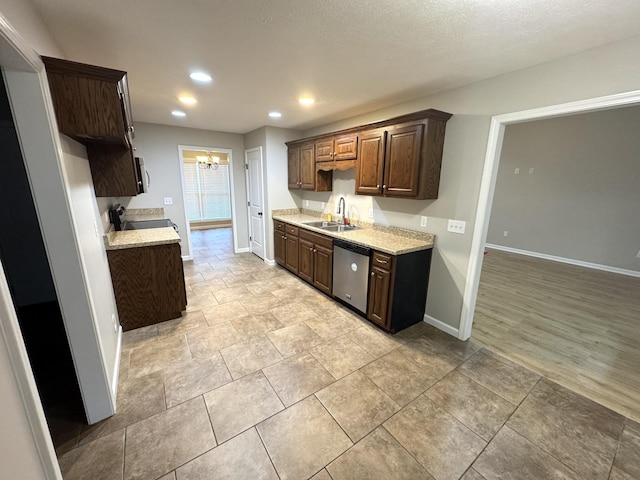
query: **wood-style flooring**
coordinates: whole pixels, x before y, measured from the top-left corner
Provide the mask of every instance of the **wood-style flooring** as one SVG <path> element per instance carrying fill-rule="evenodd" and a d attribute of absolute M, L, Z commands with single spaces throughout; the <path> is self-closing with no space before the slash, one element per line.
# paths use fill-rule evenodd
<path fill-rule="evenodd" d="M 472 333 L 472 340 L 587 397 L 635 420 L 640 422 L 640 278 L 621 275 L 489 249 L 484 260 Z"/>

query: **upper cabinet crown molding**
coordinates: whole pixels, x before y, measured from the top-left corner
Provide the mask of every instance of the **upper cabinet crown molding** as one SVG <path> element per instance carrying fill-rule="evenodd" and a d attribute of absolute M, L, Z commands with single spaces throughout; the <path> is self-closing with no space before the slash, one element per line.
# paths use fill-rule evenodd
<path fill-rule="evenodd" d="M 446 125 L 452 114 L 432 109 L 429 109 L 373 123 L 286 143 L 290 151 L 298 149 L 303 145 L 315 145 L 315 186 L 305 188 L 318 191 L 331 191 L 332 170 L 356 168 L 356 194 L 418 199 L 435 199 L 438 195 L 441 165 Z M 304 188 L 306 187 L 292 187 L 290 179 L 289 188 Z"/>

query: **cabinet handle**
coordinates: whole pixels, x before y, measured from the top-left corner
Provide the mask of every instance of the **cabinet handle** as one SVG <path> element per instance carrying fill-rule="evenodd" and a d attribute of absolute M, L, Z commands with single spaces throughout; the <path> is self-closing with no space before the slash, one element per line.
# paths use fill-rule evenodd
<path fill-rule="evenodd" d="M 387 264 L 389 262 L 381 260 L 378 258 L 376 258 L 376 261 L 379 263 L 383 264 Z"/>

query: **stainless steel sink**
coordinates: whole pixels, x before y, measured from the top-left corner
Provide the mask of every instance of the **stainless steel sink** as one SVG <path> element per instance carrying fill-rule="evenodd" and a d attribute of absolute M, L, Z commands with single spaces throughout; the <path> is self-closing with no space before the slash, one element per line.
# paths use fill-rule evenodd
<path fill-rule="evenodd" d="M 357 229 L 357 227 L 350 225 L 346 225 L 336 224 L 338 225 L 334 225 L 325 227 L 319 227 L 323 230 L 337 232 L 342 232 L 349 231 Z"/>
<path fill-rule="evenodd" d="M 311 222 L 305 222 L 304 224 L 312 227 L 321 228 L 329 227 L 338 226 L 338 223 L 334 222 L 326 221 L 315 221 Z"/>

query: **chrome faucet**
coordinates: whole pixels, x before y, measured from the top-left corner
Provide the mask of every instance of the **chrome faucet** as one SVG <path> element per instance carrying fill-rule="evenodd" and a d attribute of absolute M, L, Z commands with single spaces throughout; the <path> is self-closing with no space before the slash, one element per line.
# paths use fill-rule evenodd
<path fill-rule="evenodd" d="M 345 221 L 345 209 L 346 209 L 344 197 L 341 196 L 338 203 L 338 208 L 337 213 L 342 215 L 341 216 L 341 220 L 343 221 L 339 222 L 344 225 Z"/>

